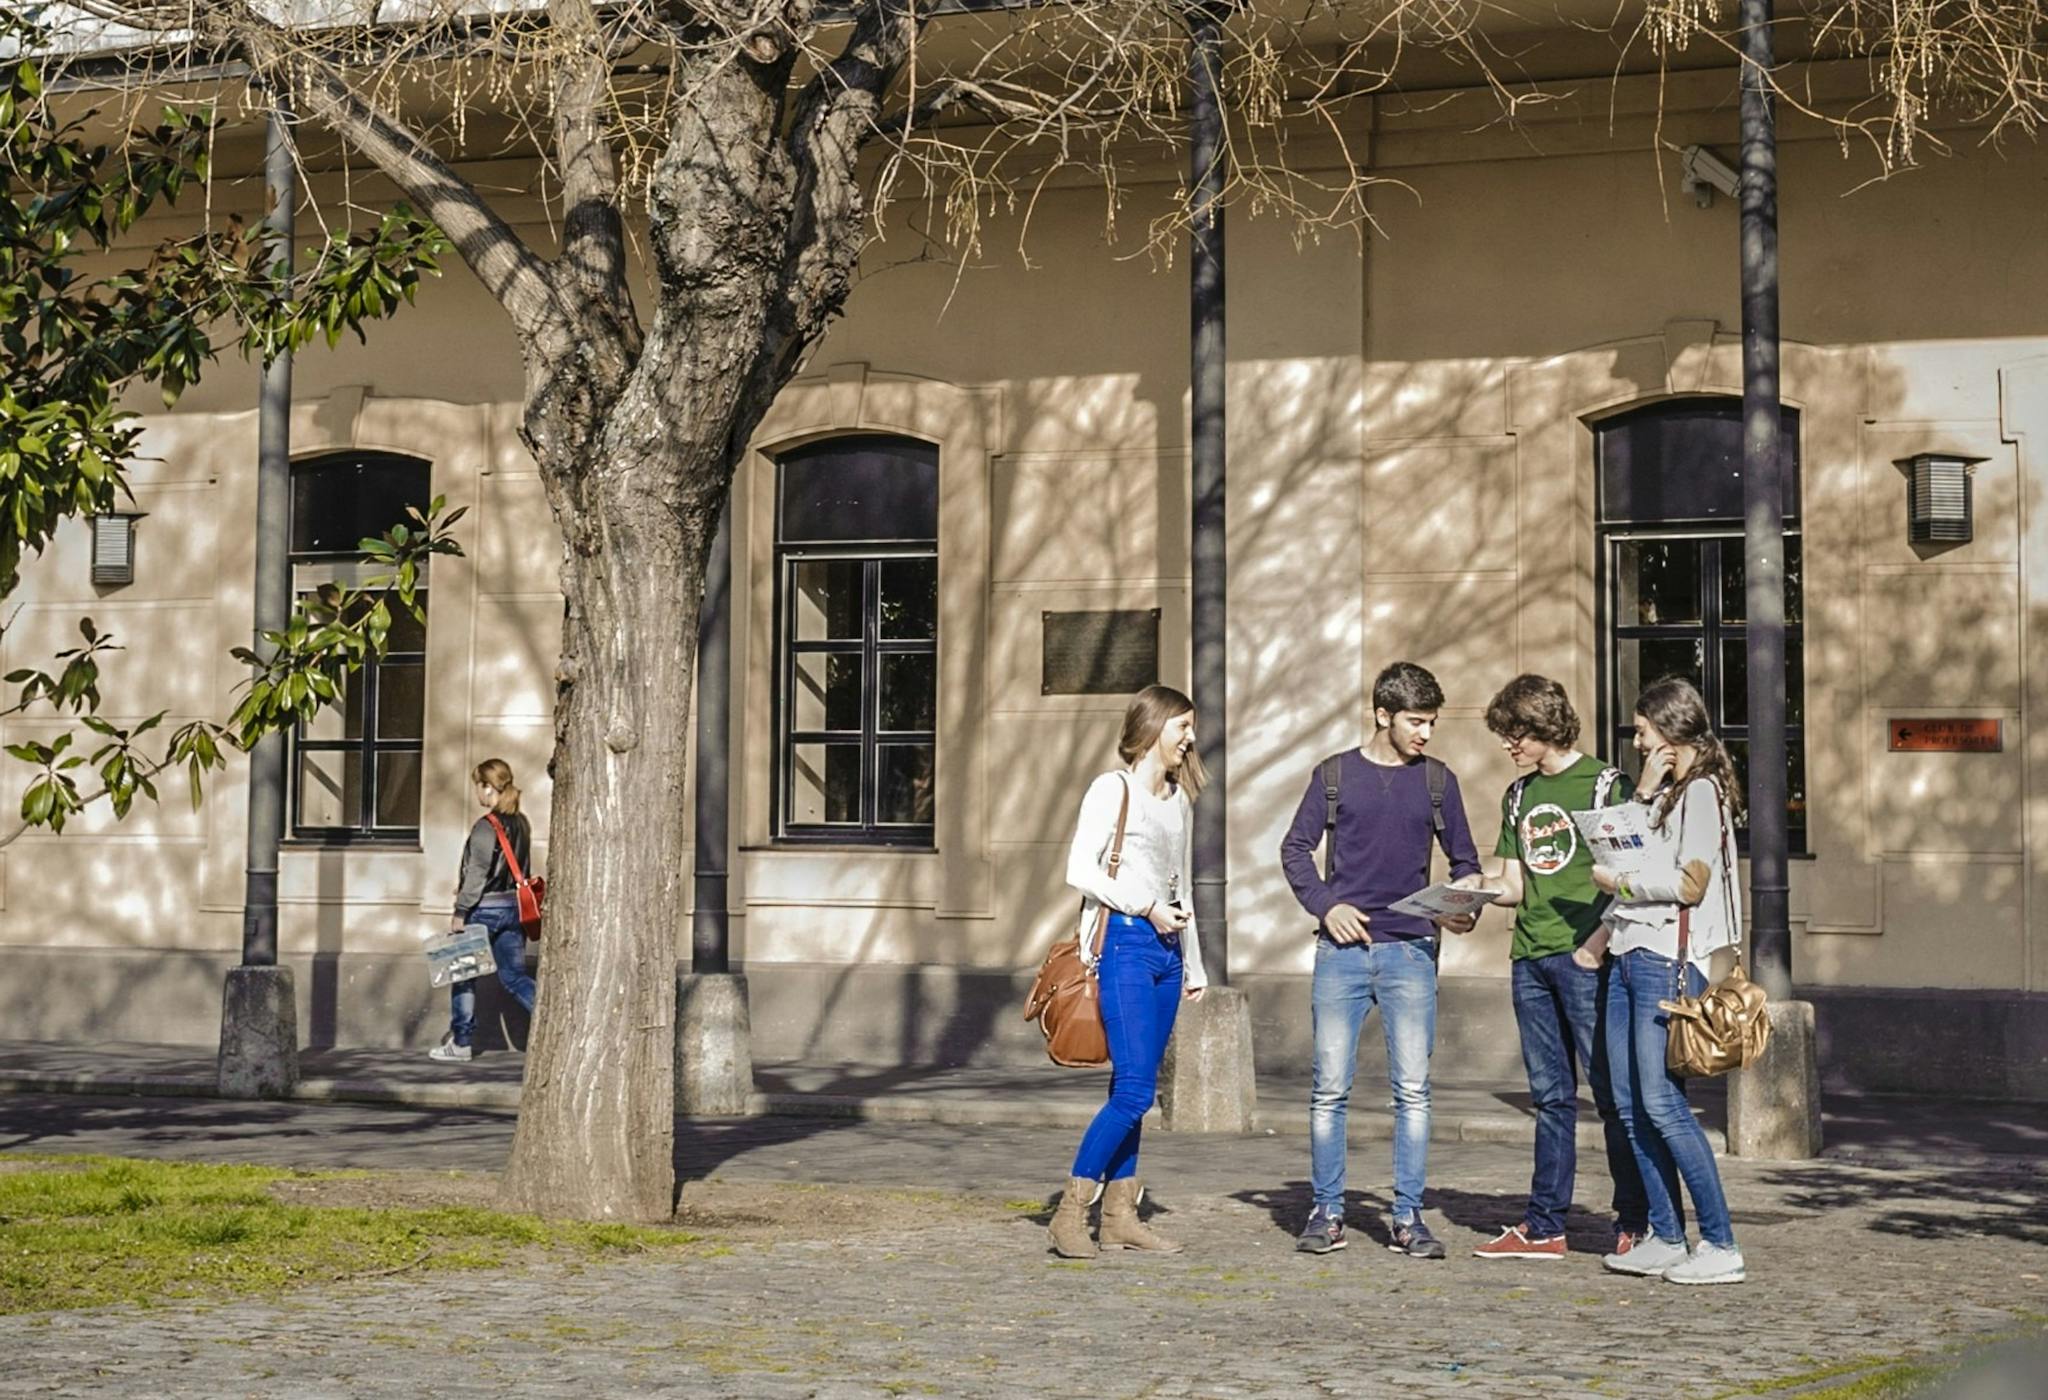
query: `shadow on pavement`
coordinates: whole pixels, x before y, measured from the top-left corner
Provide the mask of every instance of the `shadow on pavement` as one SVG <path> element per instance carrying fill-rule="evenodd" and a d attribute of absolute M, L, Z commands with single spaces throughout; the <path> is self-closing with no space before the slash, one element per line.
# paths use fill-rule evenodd
<path fill-rule="evenodd" d="M 1850 1162 L 1825 1161 L 1763 1168 L 1760 1179 L 1781 1191 L 1786 1205 L 1803 1211 L 1830 1212 L 1850 1208 L 1870 1212 L 1869 1230 L 1927 1240 L 1965 1240 L 1991 1235 L 2048 1246 L 2048 1182 L 2038 1176 L 2007 1170 L 1934 1165 L 1909 1172 Z"/>

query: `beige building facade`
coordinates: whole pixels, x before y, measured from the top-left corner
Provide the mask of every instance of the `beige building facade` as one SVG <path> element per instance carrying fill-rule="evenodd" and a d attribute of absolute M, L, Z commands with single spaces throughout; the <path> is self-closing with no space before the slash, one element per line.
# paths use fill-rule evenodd
<path fill-rule="evenodd" d="M 1276 220 L 1234 216 L 1229 253 L 1230 968 L 1251 994 L 1262 1064 L 1306 1064 L 1308 925 L 1280 876 L 1276 846 L 1318 758 L 1361 739 L 1371 675 L 1401 657 L 1430 666 L 1449 695 L 1435 747 L 1459 773 L 1477 838 L 1489 850 L 1511 768 L 1481 722 L 1490 693 L 1519 670 L 1557 675 L 1580 703 L 1589 745 L 1615 752 L 1632 683 L 1687 655 L 1734 698 L 1740 619 L 1724 606 L 1740 521 L 1616 511 L 1622 427 L 1719 411 L 1740 392 L 1734 201 L 1697 206 L 1654 141 L 1733 148 L 1733 73 L 1674 74 L 1659 128 L 1654 77 L 1587 82 L 1512 130 L 1475 120 L 1477 99 L 1381 101 L 1347 138 L 1372 163 L 1375 236 L 1304 239 Z M 1123 697 L 1048 686 L 1046 628 L 1066 613 L 1157 613 L 1158 678 L 1188 684 L 1187 276 L 1105 242 L 1101 191 L 1073 186 L 1042 199 L 1023 262 L 999 235 L 967 270 L 911 260 L 908 231 L 881 245 L 843 320 L 763 424 L 733 492 L 731 929 L 754 995 L 757 1059 L 994 1061 L 1035 1055 L 1035 1032 L 1016 1018 L 1018 982 L 1073 911 L 1060 871 L 1080 791 L 1111 759 Z M 2048 304 L 2048 152 L 1971 147 L 1884 184 L 1814 124 L 1787 120 L 1781 159 L 1785 403 L 1797 422 L 1801 799 L 1791 893 L 1795 979 L 1818 1002 L 1829 1083 L 2039 1097 L 2048 1094 Z M 281 951 L 300 971 L 301 1027 L 314 1044 L 427 1046 L 444 1028 L 445 1002 L 426 988 L 416 935 L 444 919 L 470 811 L 468 765 L 502 755 L 526 786 L 544 854 L 559 543 L 517 430 L 518 362 L 504 318 L 458 267 L 368 343 L 299 359 L 291 448 L 306 463 L 385 453 L 422 463 L 432 493 L 465 507 L 464 558 L 434 565 L 414 760 L 392 759 L 385 801 L 417 830 L 386 839 L 290 839 L 281 863 Z M 933 684 L 917 840 L 797 839 L 811 758 L 793 749 L 804 672 L 777 464 L 795 450 L 881 434 L 935 451 L 936 566 Z M 205 800 L 20 838 L 0 856 L 5 1038 L 210 1040 L 239 942 L 246 797 L 234 771 Z M 128 645 L 107 686 L 119 714 L 221 715 L 231 706 L 251 605 L 255 376 L 225 363 L 174 412 L 154 414 L 137 464 L 136 582 L 96 592 L 80 525 L 31 569 L 4 645 L 7 669 L 48 657 L 86 610 Z M 1518 1075 L 1501 917 L 1447 946 L 1439 1078 Z M 1939 550 L 1909 542 L 1905 467 L 1918 452 L 1972 458 L 1974 538 Z M 1999 720 L 1999 752 L 1893 752 L 1895 720 Z M 1128 227 L 1171 186 L 1166 170 L 1132 190 Z M 479 174 L 524 188 L 532 173 L 511 163 Z"/>

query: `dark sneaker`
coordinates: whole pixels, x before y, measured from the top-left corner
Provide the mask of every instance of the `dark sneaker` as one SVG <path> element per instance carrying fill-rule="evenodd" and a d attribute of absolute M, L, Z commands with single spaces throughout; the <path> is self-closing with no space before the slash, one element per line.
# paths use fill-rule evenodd
<path fill-rule="evenodd" d="M 1398 1220 L 1393 1223 L 1388 1247 L 1393 1251 L 1424 1259 L 1442 1259 L 1446 1257 L 1445 1246 L 1436 1239 L 1419 1217 L 1405 1221 Z"/>
<path fill-rule="evenodd" d="M 1298 1252 L 1321 1254 L 1344 1248 L 1347 1242 L 1342 1216 L 1321 1207 L 1314 1207 L 1307 1223 L 1297 1238 L 1296 1248 Z"/>

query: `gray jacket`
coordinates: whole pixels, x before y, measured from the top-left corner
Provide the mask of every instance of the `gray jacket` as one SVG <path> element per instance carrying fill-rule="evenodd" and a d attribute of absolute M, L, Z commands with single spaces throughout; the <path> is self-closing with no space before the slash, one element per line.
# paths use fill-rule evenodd
<path fill-rule="evenodd" d="M 486 817 L 477 819 L 466 841 L 453 912 L 466 917 L 481 904 L 497 907 L 516 906 L 517 898 L 511 873 L 490 820 Z M 523 874 L 532 876 L 530 826 L 524 815 L 514 814 L 499 816 Z"/>

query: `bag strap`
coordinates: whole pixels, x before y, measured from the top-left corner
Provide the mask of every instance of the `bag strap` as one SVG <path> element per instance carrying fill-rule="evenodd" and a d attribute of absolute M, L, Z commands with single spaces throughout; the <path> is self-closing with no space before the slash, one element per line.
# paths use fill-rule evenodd
<path fill-rule="evenodd" d="M 1325 820 L 1323 830 L 1325 849 L 1325 882 L 1334 881 L 1336 846 L 1333 838 L 1337 819 L 1342 754 L 1328 757 L 1320 766 L 1325 798 Z"/>
<path fill-rule="evenodd" d="M 1131 798 L 1131 788 L 1128 776 L 1119 774 L 1123 785 L 1123 794 L 1114 835 L 1106 859 L 1107 872 L 1113 880 L 1119 870 Z M 1106 904 L 1101 906 L 1094 935 L 1091 958 L 1099 961 L 1108 921 L 1108 908 Z"/>
<path fill-rule="evenodd" d="M 516 886 L 526 884 L 526 878 L 512 846 L 505 828 L 496 813 L 486 813 L 486 819 L 494 829 L 502 853 Z"/>
<path fill-rule="evenodd" d="M 1624 776 L 1621 770 L 1610 765 L 1604 765 L 1596 777 L 1593 799 L 1595 809 L 1608 807 L 1615 784 Z"/>
<path fill-rule="evenodd" d="M 1435 840 L 1444 850 L 1446 857 L 1450 855 L 1444 811 L 1444 806 L 1448 783 L 1448 767 L 1441 759 L 1425 755 L 1426 777 L 1432 812 L 1432 830 Z"/>

